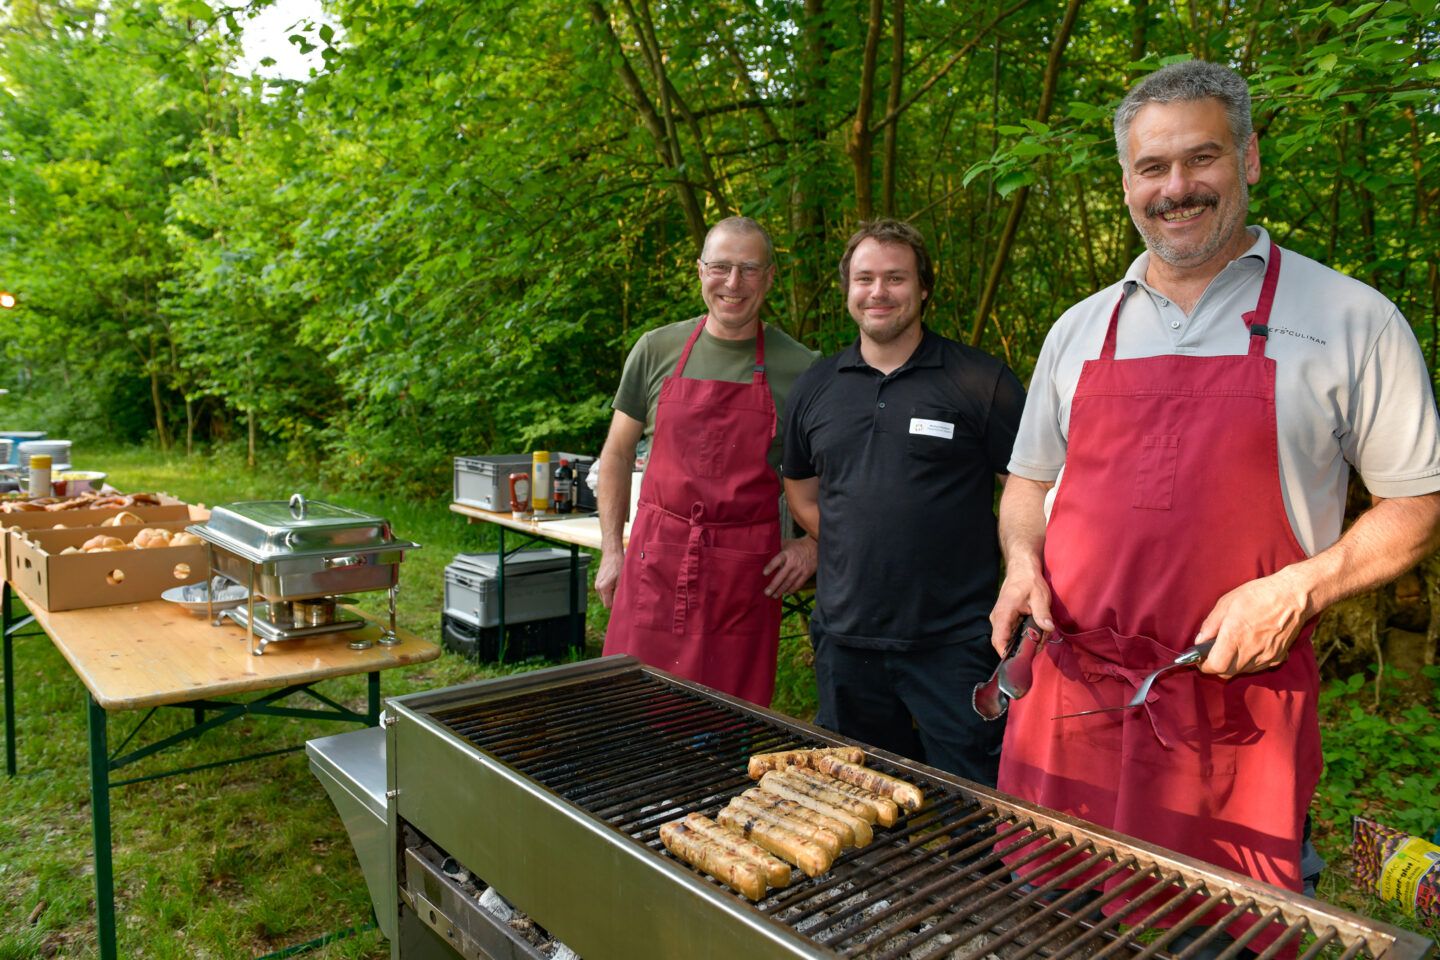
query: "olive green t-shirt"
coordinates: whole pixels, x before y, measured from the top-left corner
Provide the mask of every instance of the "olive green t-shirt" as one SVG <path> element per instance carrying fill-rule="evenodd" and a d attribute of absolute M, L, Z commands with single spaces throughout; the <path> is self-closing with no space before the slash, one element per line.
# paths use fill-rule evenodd
<path fill-rule="evenodd" d="M 646 454 L 654 433 L 655 413 L 663 380 L 673 372 L 688 339 L 701 317 L 650 330 L 639 339 L 626 360 L 612 408 L 646 424 L 639 452 Z M 765 325 L 765 372 L 777 410 L 776 434 L 766 457 L 777 472 L 782 458 L 786 399 L 797 377 L 821 357 L 774 326 Z M 755 339 L 722 340 L 702 330 L 682 374 L 687 378 L 748 382 L 754 374 Z"/>

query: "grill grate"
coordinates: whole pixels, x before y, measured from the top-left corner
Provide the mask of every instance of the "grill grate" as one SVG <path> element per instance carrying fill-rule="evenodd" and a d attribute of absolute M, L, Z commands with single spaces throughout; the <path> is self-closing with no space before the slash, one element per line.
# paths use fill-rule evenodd
<path fill-rule="evenodd" d="M 1220 929 L 1246 917 L 1254 921 L 1219 958 L 1299 956 L 1303 959 L 1368 957 L 1419 958 L 1428 952 L 1423 938 L 1394 931 L 1392 936 L 1324 904 L 1261 885 L 1226 883 L 1234 876 L 1191 867 L 1149 847 L 1134 846 L 1076 820 L 1037 812 L 958 781 L 920 775 L 872 754 L 867 764 L 917 783 L 926 792 L 926 807 L 886 829 L 876 826 L 874 844 L 845 852 L 827 874 L 809 880 L 798 873 L 790 888 L 773 890 L 752 909 L 790 928 L 832 956 L 878 960 L 1086 957 L 1097 958 L 1199 957 L 1207 951 Z M 805 730 L 643 669 L 616 675 L 584 676 L 571 682 L 436 709 L 431 716 L 465 741 L 660 856 L 670 856 L 658 839 L 659 825 L 694 811 L 713 817 L 732 797 L 753 784 L 744 771 L 751 753 L 826 745 Z M 1186 932 L 1199 938 L 1172 952 L 1172 944 Z"/>

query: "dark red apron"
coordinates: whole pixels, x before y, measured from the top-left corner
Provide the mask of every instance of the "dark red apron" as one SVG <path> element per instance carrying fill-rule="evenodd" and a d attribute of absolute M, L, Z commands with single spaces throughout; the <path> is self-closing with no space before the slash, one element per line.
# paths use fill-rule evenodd
<path fill-rule="evenodd" d="M 1125 702 L 1143 676 L 1195 643 L 1201 623 L 1223 593 L 1306 557 L 1288 522 L 1279 478 L 1274 361 L 1264 354 L 1282 251 L 1273 244 L 1258 305 L 1243 317 L 1251 332 L 1247 355 L 1210 357 L 1170 356 L 1115 360 L 1117 328 L 1125 291 L 1113 311 L 1099 360 L 1085 362 L 1072 404 L 1065 468 L 1046 529 L 1045 562 L 1058 641 L 1044 646 L 1029 694 L 1010 708 L 999 777 L 999 789 L 1288 889 L 1300 892 L 1301 825 L 1322 769 L 1316 703 L 1319 681 L 1307 623 L 1284 665 L 1227 681 L 1189 669 L 1164 676 L 1139 708 L 1057 721 L 1059 715 Z M 1250 945 L 1261 949 L 1274 935 L 1262 935 Z M 1249 924 L 1233 923 L 1228 930 L 1237 936 Z"/>
<path fill-rule="evenodd" d="M 706 321 L 702 319 L 688 340 L 673 374 L 663 381 L 657 405 L 654 435 L 604 646 L 604 654 L 628 653 L 647 663 L 766 707 L 774 691 L 781 603 L 763 594 L 769 578 L 761 572 L 780 547 L 779 514 L 780 480 L 766 458 L 777 427 L 775 405 L 764 372 L 764 329 L 757 335 L 755 371 L 750 383 L 683 378 L 684 367 Z"/>

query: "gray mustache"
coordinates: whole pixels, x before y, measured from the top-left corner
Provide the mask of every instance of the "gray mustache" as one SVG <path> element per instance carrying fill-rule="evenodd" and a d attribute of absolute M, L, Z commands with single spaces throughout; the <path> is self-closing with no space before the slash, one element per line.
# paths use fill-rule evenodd
<path fill-rule="evenodd" d="M 1189 194 L 1177 200 L 1163 198 L 1145 206 L 1146 214 L 1151 217 L 1157 217 L 1177 209 L 1189 207 L 1204 206 L 1213 208 L 1218 206 L 1219 198 L 1218 194 Z"/>

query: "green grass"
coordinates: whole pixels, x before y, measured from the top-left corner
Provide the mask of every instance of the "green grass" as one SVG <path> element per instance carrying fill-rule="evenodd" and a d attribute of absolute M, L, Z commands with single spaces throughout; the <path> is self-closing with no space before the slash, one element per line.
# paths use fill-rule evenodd
<path fill-rule="evenodd" d="M 300 753 L 119 788 L 111 797 L 120 955 L 149 958 L 254 958 L 370 919 L 364 880 L 338 815 Z M 0 788 L 0 960 L 47 956 L 90 957 L 96 954 L 84 689 L 47 638 L 31 635 L 15 642 L 20 775 Z M 1428 702 L 1390 700 L 1356 712 L 1352 687 L 1332 688 L 1323 715 L 1330 772 L 1317 803 L 1318 844 L 1333 866 L 1322 882 L 1321 895 L 1340 906 L 1423 933 L 1416 921 L 1357 888 L 1346 873 L 1351 808 L 1384 822 L 1419 830 L 1426 809 L 1436 821 L 1433 793 L 1436 684 Z M 83 464 L 108 470 L 113 484 L 127 490 L 159 490 L 209 505 L 253 498 L 282 499 L 296 492 L 389 517 L 398 535 L 425 545 L 403 561 L 400 625 L 427 638 L 438 639 L 444 567 L 457 552 L 495 549 L 494 529 L 470 525 L 447 509 L 448 497 L 422 502 L 326 487 L 310 471 L 284 464 L 251 471 L 231 453 L 187 459 L 141 449 L 85 453 Z M 294 744 L 346 729 L 336 724 L 262 717 L 234 723 L 225 735 L 205 737 L 152 760 L 141 772 L 220 760 L 240 753 Z M 786 621 L 775 705 L 784 712 L 807 719 L 814 713 L 815 692 L 804 625 L 793 617 Z M 537 665 L 481 666 L 446 652 L 438 661 L 382 675 L 387 697 L 528 669 Z M 321 947 L 307 957 L 377 960 L 389 957 L 388 944 L 374 931 Z M 348 678 L 321 688 L 354 709 L 365 707 L 364 678 Z M 189 723 L 188 711 L 165 711 L 151 721 L 146 737 L 178 732 Z M 598 654 L 607 614 L 593 599 L 589 607 L 588 656 Z M 115 713 L 110 720 L 111 744 L 117 743 L 138 716 Z M 1426 790 L 1431 802 L 1416 801 L 1416 789 Z"/>

